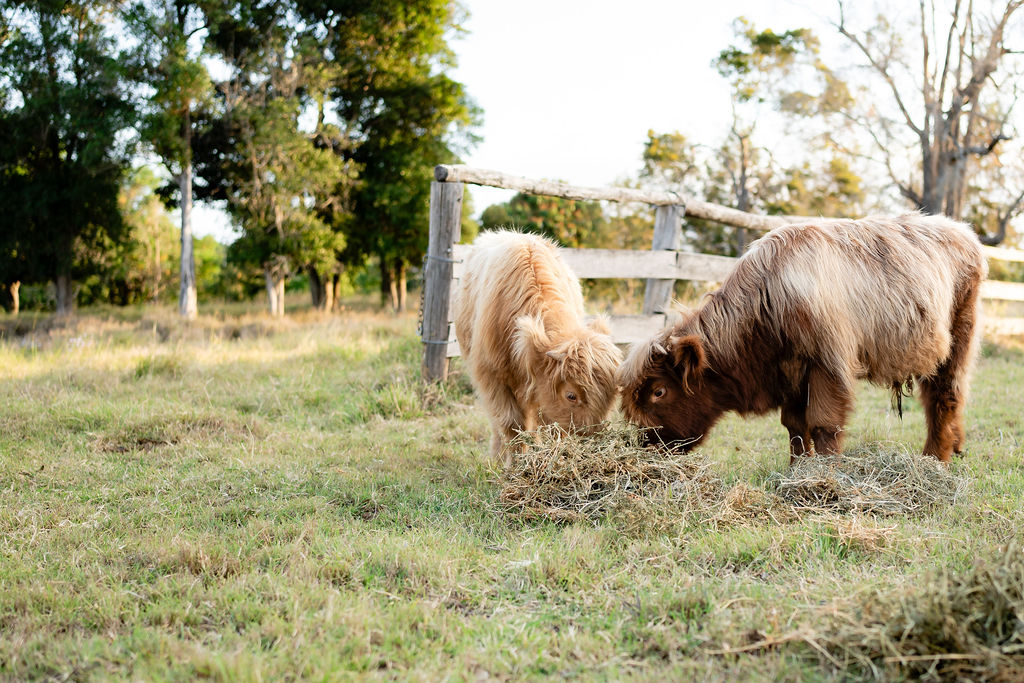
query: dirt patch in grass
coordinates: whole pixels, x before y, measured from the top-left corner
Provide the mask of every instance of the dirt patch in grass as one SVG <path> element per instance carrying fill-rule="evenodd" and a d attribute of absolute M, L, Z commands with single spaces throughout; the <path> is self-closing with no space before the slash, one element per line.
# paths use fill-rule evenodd
<path fill-rule="evenodd" d="M 845 513 L 869 513 L 877 515 L 915 515 L 939 506 L 953 504 L 966 492 L 967 482 L 933 457 L 914 454 L 902 447 L 889 444 L 870 444 L 833 456 L 818 456 L 799 459 L 790 470 L 773 474 L 767 482 L 769 488 L 798 511 L 815 511 Z"/>
<path fill-rule="evenodd" d="M 179 416 L 163 418 L 157 417 L 130 424 L 110 434 L 101 437 L 97 445 L 100 450 L 107 452 L 149 451 L 164 446 L 170 446 L 187 441 L 200 441 L 217 438 L 262 438 L 262 430 L 257 423 L 250 421 L 243 422 L 210 415 L 197 415 L 193 416 Z"/>

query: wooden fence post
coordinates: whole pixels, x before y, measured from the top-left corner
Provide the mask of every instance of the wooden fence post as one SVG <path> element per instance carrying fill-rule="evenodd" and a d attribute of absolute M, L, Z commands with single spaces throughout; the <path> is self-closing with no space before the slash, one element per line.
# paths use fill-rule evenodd
<path fill-rule="evenodd" d="M 652 250 L 675 250 L 680 248 L 682 237 L 682 218 L 685 213 L 685 207 L 681 205 L 660 205 L 656 210 Z M 673 292 L 675 279 L 647 279 L 643 307 L 643 314 L 648 315 L 668 312 Z"/>
<path fill-rule="evenodd" d="M 447 350 L 450 333 L 449 322 L 450 299 L 453 268 L 452 246 L 460 240 L 462 204 L 464 187 L 462 183 L 433 181 L 431 185 L 428 251 L 424 268 L 424 285 L 421 336 L 424 345 L 423 358 L 423 377 L 428 381 L 443 380 L 447 378 L 448 365 Z"/>

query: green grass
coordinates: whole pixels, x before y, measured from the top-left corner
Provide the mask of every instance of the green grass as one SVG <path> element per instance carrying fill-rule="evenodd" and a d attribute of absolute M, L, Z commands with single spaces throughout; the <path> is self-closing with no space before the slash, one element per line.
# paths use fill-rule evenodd
<path fill-rule="evenodd" d="M 498 484 L 487 463 L 488 428 L 457 362 L 447 385 L 427 388 L 420 381 L 415 319 L 352 311 L 330 318 L 305 313 L 281 322 L 239 312 L 181 325 L 169 313 L 140 310 L 126 315 L 100 312 L 54 327 L 44 316 L 18 328 L 10 318 L 0 318 L 0 675 L 7 679 L 332 679 L 367 675 L 407 679 L 537 678 L 552 676 L 819 680 L 857 675 L 833 669 L 805 642 L 720 655 L 765 638 L 824 627 L 831 615 L 869 592 L 916 585 L 942 567 L 961 573 L 1020 535 L 1024 525 L 1024 426 L 1020 413 L 1024 355 L 991 345 L 978 365 L 969 414 L 967 452 L 951 466 L 971 482 L 965 500 L 918 517 L 803 516 L 786 522 L 761 519 L 735 526 L 689 527 L 676 535 L 624 533 L 612 523 L 561 525 L 507 519 L 497 501 Z M 785 433 L 775 417 L 743 421 L 731 416 L 714 430 L 704 449 L 723 481 L 759 486 L 787 464 Z M 890 411 L 887 392 L 864 385 L 860 390 L 848 443 L 893 441 L 919 448 L 924 438 L 923 415 L 916 401 L 905 401 L 902 422 Z M 843 531 L 852 523 L 880 542 L 861 542 Z"/>

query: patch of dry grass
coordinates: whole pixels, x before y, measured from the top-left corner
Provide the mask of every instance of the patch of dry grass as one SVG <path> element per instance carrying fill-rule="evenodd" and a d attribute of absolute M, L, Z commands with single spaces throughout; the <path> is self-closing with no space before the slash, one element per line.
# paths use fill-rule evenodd
<path fill-rule="evenodd" d="M 902 446 L 891 444 L 870 444 L 833 456 L 818 456 L 799 459 L 788 471 L 776 473 L 769 478 L 769 486 L 783 499 L 799 510 L 847 513 L 851 512 L 890 515 L 916 514 L 940 505 L 954 504 L 964 493 L 968 483 L 934 458 L 911 453 Z"/>
<path fill-rule="evenodd" d="M 965 574 L 960 575 L 946 568 L 925 579 L 897 589 L 876 590 L 858 599 L 849 609 L 838 609 L 832 626 L 816 640 L 829 650 L 831 662 L 845 668 L 853 665 L 878 678 L 911 676 L 943 680 L 1021 680 L 1024 676 L 1024 556 L 1018 543 L 1011 543 L 995 561 L 980 562 Z"/>

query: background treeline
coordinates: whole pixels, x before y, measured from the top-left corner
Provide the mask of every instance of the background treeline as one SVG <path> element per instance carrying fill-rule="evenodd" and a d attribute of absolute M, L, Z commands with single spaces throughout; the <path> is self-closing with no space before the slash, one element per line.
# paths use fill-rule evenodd
<path fill-rule="evenodd" d="M 201 299 L 266 296 L 272 313 L 283 314 L 285 287 L 308 289 L 315 308 L 330 309 L 342 293 L 375 288 L 395 311 L 406 307 L 409 284 L 418 274 L 427 240 L 429 182 L 433 165 L 454 162 L 473 145 L 481 114 L 462 85 L 447 76 L 455 61 L 449 42 L 461 29 L 466 10 L 451 0 L 32 0 L 0 0 L 0 279 L 7 308 L 52 306 L 60 313 L 94 301 L 120 304 L 177 299 L 181 315 L 194 317 Z M 1022 60 L 1007 38 L 1018 34 L 1023 0 L 895 7 L 857 25 L 840 2 L 831 38 L 847 48 L 824 55 L 821 38 L 805 27 L 775 32 L 737 19 L 733 39 L 710 65 L 730 84 L 732 116 L 720 141 L 696 141 L 677 131 L 649 131 L 640 162 L 620 183 L 671 190 L 745 210 L 779 214 L 851 216 L 916 208 L 970 220 L 990 245 L 1014 239 L 1013 221 L 1024 209 L 1024 156 L 1014 123 Z M 515 224 L 577 247 L 648 248 L 654 215 L 645 207 L 591 204 L 520 194 L 484 210 L 478 226 L 466 197 L 463 236 L 468 241 L 482 228 Z M 688 220 L 685 248 L 712 253 L 738 255 L 756 234 Z M 238 235 L 228 246 L 191 236 L 194 201 L 222 207 Z M 610 296 L 629 297 L 631 284 L 590 283 Z"/>
<path fill-rule="evenodd" d="M 298 274 L 313 285 L 317 306 L 330 307 L 334 295 L 346 285 L 347 269 L 372 263 L 394 307 L 403 308 L 409 267 L 420 262 L 425 246 L 430 171 L 434 164 L 457 161 L 479 115 L 462 85 L 445 75 L 454 60 L 447 42 L 460 23 L 462 8 L 445 0 L 327 2 L 314 0 L 72 0 L 0 2 L 0 249 L 0 270 L 10 304 L 17 300 L 20 284 L 52 283 L 56 309 L 65 313 L 77 302 L 129 303 L 178 295 L 181 313 L 194 316 L 199 296 L 247 296 L 261 288 L 268 293 L 273 313 L 282 313 L 285 282 Z M 192 206 L 196 199 L 220 203 L 240 235 L 225 251 L 207 239 L 192 243 Z M 179 208 L 178 235 L 167 223 L 166 206 Z M 144 164 L 159 170 L 135 171 Z"/>

